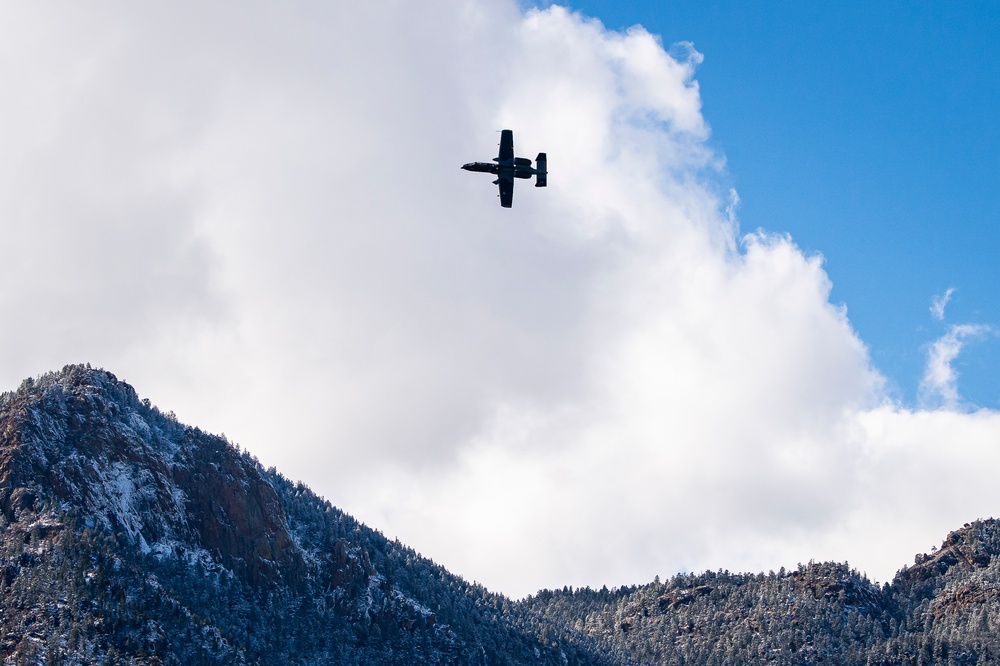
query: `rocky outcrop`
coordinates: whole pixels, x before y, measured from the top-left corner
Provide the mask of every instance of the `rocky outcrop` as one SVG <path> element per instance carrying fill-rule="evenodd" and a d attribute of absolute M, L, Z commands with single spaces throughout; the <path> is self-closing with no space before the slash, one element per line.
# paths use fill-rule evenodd
<path fill-rule="evenodd" d="M 939 548 L 928 554 L 917 554 L 913 565 L 900 571 L 893 583 L 893 589 L 904 606 L 917 607 L 922 603 L 927 610 L 926 617 L 941 626 L 949 627 L 949 631 L 956 631 L 955 626 L 976 633 L 996 633 L 993 618 L 1000 616 L 1000 521 L 989 519 L 966 524 L 961 528 L 949 533 Z"/>
<path fill-rule="evenodd" d="M 967 572 L 988 566 L 994 557 L 1000 554 L 1000 541 L 997 537 L 997 528 L 993 519 L 964 525 L 961 529 L 949 533 L 939 549 L 931 554 L 917 554 L 914 565 L 901 571 L 899 575 L 899 580 L 912 582 L 925 581 L 947 573 L 955 568 Z"/>
<path fill-rule="evenodd" d="M 713 588 L 707 585 L 702 585 L 687 589 L 674 590 L 660 597 L 659 602 L 660 609 L 665 612 L 678 606 L 690 603 L 699 597 L 708 595 L 712 592 Z"/>
<path fill-rule="evenodd" d="M 951 615 L 967 615 L 972 609 L 979 608 L 1000 603 L 1000 584 L 995 580 L 975 580 L 958 585 L 953 589 L 946 589 L 935 598 L 930 606 L 930 612 L 936 619 Z"/>
<path fill-rule="evenodd" d="M 849 607 L 874 611 L 884 610 L 885 602 L 878 588 L 849 569 L 835 565 L 811 563 L 790 574 L 796 592 L 807 592 L 816 600 L 833 600 L 838 601 Z"/>
<path fill-rule="evenodd" d="M 290 536 L 283 508 L 273 488 L 261 476 L 254 463 L 221 438 L 182 425 L 139 398 L 133 388 L 106 371 L 75 365 L 34 380 L 26 380 L 17 391 L 0 396 L 0 509 L 9 523 L 47 507 L 77 507 L 88 524 L 100 524 L 145 552 L 174 557 L 207 558 L 254 585 L 282 582 L 296 586 L 303 574 L 303 559 Z"/>
<path fill-rule="evenodd" d="M 180 463 L 171 468 L 176 485 L 188 499 L 188 522 L 198 536 L 200 545 L 223 562 L 224 566 L 255 583 L 283 579 L 294 588 L 300 584 L 305 564 L 288 531 L 283 507 L 270 484 L 263 480 L 252 463 L 236 453 L 224 440 L 195 431 L 188 431 L 179 455 Z"/>

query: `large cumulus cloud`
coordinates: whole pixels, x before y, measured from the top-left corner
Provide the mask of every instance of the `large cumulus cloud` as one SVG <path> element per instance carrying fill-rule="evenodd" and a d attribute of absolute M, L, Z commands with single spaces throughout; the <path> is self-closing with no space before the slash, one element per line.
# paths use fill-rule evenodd
<path fill-rule="evenodd" d="M 348 510 L 462 574 L 516 595 L 545 586 L 639 582 L 686 568 L 768 569 L 811 558 L 844 557 L 882 579 L 963 521 L 989 514 L 1000 499 L 987 482 L 996 469 L 1000 427 L 994 412 L 914 411 L 891 403 L 845 308 L 832 303 L 821 256 L 807 256 L 780 229 L 739 231 L 735 194 L 724 188 L 724 158 L 712 150 L 695 77 L 701 55 L 689 43 L 667 47 L 638 27 L 622 34 L 559 7 L 524 12 L 514 2 L 199 4 L 4 7 L 0 24 L 0 203 L 3 384 L 79 359 L 104 365 L 186 421 L 227 435 Z M 513 210 L 500 210 L 489 178 L 459 171 L 461 162 L 492 157 L 499 128 L 513 127 L 519 155 L 549 152 L 550 186 L 542 191 L 518 181 Z M 953 374 L 934 384 L 948 389 L 946 408 L 959 404 Z"/>

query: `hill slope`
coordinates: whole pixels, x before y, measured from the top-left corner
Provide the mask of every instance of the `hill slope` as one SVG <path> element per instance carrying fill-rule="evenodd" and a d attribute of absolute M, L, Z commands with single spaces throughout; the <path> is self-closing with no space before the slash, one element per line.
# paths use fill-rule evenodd
<path fill-rule="evenodd" d="M 45 660 L 75 663 L 288 663 L 602 663 L 544 643 L 509 614 L 510 601 L 466 582 L 340 512 L 302 486 L 294 484 L 219 438 L 182 425 L 138 397 L 133 389 L 107 372 L 69 365 L 60 372 L 25 381 L 17 391 L 0 396 L 0 657 L 14 664 Z"/>
<path fill-rule="evenodd" d="M 753 575 L 722 572 L 677 576 L 667 582 L 616 590 L 543 592 L 521 603 L 532 625 L 550 625 L 556 638 L 623 664 L 1000 664 L 1000 523 L 991 520 L 972 523 L 949 535 L 936 554 L 916 556 L 916 564 L 899 572 L 892 584 L 879 588 L 847 565 L 831 563 L 800 565 L 796 571 Z"/>
<path fill-rule="evenodd" d="M 1000 664 L 1000 523 L 982 520 L 950 534 L 937 552 L 922 556 L 881 589 L 844 564 L 813 564 L 766 575 L 707 573 L 622 589 L 545 591 L 518 603 L 469 583 L 344 514 L 300 484 L 294 484 L 222 439 L 176 422 L 107 371 L 69 365 L 0 396 L 0 656 L 4 663 L 321 664 L 835 664 Z"/>

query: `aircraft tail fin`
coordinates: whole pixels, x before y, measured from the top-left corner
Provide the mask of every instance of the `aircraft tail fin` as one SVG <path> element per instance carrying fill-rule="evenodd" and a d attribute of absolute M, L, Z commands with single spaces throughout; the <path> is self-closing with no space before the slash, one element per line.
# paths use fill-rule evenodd
<path fill-rule="evenodd" d="M 536 167 L 537 174 L 535 187 L 547 187 L 547 158 L 546 153 L 542 152 L 537 155 L 536 160 Z"/>

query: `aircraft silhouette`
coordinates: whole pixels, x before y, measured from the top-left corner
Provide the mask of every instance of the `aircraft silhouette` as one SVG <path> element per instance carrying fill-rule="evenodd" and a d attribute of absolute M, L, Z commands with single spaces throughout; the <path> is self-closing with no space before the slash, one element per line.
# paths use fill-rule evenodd
<path fill-rule="evenodd" d="M 536 187 L 547 187 L 547 158 L 544 152 L 538 154 L 536 158 L 536 168 L 532 168 L 532 160 L 514 156 L 513 139 L 513 131 L 505 128 L 501 133 L 501 139 L 498 157 L 494 158 L 492 163 L 486 162 L 473 162 L 463 165 L 462 169 L 475 172 L 493 173 L 499 177 L 493 183 L 498 185 L 501 206 L 505 208 L 512 208 L 514 178 L 528 179 L 536 175 Z"/>

